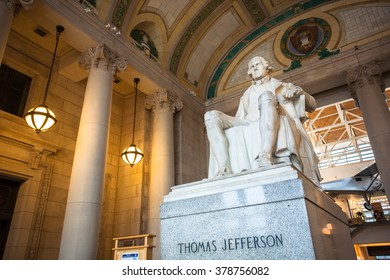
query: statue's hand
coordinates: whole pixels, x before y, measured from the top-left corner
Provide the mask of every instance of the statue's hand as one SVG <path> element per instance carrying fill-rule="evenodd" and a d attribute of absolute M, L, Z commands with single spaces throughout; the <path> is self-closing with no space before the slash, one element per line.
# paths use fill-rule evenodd
<path fill-rule="evenodd" d="M 283 95 L 286 99 L 290 99 L 292 98 L 303 93 L 303 91 L 301 87 L 296 86 L 291 83 L 286 83 L 285 86 L 286 88 L 284 92 L 283 91 Z"/>

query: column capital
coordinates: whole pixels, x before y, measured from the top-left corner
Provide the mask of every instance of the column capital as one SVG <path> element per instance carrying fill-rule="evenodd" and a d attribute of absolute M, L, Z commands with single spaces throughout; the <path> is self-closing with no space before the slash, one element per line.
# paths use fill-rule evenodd
<path fill-rule="evenodd" d="M 11 10 L 13 10 L 17 3 L 17 1 L 15 0 L 6 0 L 6 6 Z"/>
<path fill-rule="evenodd" d="M 352 69 L 345 71 L 344 75 L 347 83 L 349 87 L 350 92 L 353 98 L 357 101 L 357 97 L 356 93 L 357 89 L 360 89 L 366 86 L 371 85 L 377 84 L 381 89 L 383 93 L 385 89 L 385 85 L 382 77 L 382 73 L 381 64 L 379 60 L 375 60 L 365 65 L 360 65 Z"/>
<path fill-rule="evenodd" d="M 20 4 L 21 5 L 25 8 L 27 9 L 30 8 L 34 1 L 35 0 L 18 0 L 18 1 Z M 12 0 L 8 0 L 8 2 L 13 2 L 11 1 L 16 2 Z"/>
<path fill-rule="evenodd" d="M 122 71 L 127 68 L 127 62 L 125 58 L 121 57 L 115 52 L 109 48 L 103 43 L 99 43 L 96 47 L 89 48 L 88 52 L 82 54 L 79 60 L 79 65 L 85 67 L 89 70 L 94 69 L 100 69 L 104 71 L 111 71 L 114 76 L 117 70 Z"/>
<path fill-rule="evenodd" d="M 181 110 L 183 106 L 183 103 L 181 99 L 180 99 L 175 95 L 166 89 L 161 89 L 161 90 L 152 95 L 147 96 L 145 101 L 145 105 L 146 109 L 152 109 L 153 111 L 154 112 L 158 110 L 168 110 L 174 113 Z"/>
<path fill-rule="evenodd" d="M 18 15 L 21 8 L 28 9 L 33 5 L 34 1 L 35 0 L 5 0 L 6 4 L 6 5 L 10 11 L 12 11 L 14 15 L 14 17 Z"/>

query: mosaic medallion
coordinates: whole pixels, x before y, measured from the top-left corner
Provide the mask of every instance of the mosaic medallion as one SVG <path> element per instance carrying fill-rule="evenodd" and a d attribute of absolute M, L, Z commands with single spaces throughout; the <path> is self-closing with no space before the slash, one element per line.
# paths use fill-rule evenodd
<path fill-rule="evenodd" d="M 246 36 L 234 47 L 226 54 L 217 67 L 208 83 L 207 95 L 207 99 L 213 98 L 217 96 L 217 90 L 220 80 L 224 74 L 225 71 L 228 67 L 242 51 L 244 49 L 267 32 L 278 25 L 289 20 L 297 15 L 318 7 L 318 6 L 323 4 L 329 2 L 329 0 L 307 0 L 296 5 L 291 9 L 285 11 L 268 20 L 263 24 L 259 24 L 257 28 Z M 330 32 L 329 32 L 327 41 L 329 40 Z M 326 26 L 328 24 L 325 22 Z M 175 73 L 177 72 L 171 70 Z M 177 60 L 180 58 L 179 56 Z"/>
<path fill-rule="evenodd" d="M 318 18 L 307 18 L 299 21 L 295 24 L 288 28 L 284 34 L 281 41 L 281 51 L 287 58 L 296 60 L 297 59 L 307 58 L 317 54 L 317 53 L 325 48 L 330 39 L 331 33 L 331 29 L 328 23 L 322 19 Z"/>

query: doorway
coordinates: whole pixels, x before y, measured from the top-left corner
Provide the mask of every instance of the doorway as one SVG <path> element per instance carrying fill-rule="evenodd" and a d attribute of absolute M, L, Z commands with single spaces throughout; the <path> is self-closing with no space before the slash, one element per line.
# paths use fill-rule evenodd
<path fill-rule="evenodd" d="M 19 189 L 21 182 L 2 178 L 0 178 L 0 259 L 3 259 L 3 256 L 9 232 L 13 214 L 18 194 Z"/>

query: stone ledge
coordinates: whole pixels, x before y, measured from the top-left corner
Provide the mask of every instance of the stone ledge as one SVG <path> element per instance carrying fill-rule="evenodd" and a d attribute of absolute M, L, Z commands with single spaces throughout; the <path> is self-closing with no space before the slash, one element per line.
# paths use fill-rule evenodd
<path fill-rule="evenodd" d="M 185 184 L 172 187 L 171 191 L 168 195 L 164 197 L 164 202 L 169 202 L 177 200 L 187 199 L 202 196 L 203 196 L 248 188 L 255 186 L 290 180 L 299 178 L 298 171 L 289 163 L 284 163 L 276 165 L 269 168 L 261 168 L 257 170 L 248 171 L 213 179 L 206 179 L 199 181 Z"/>

